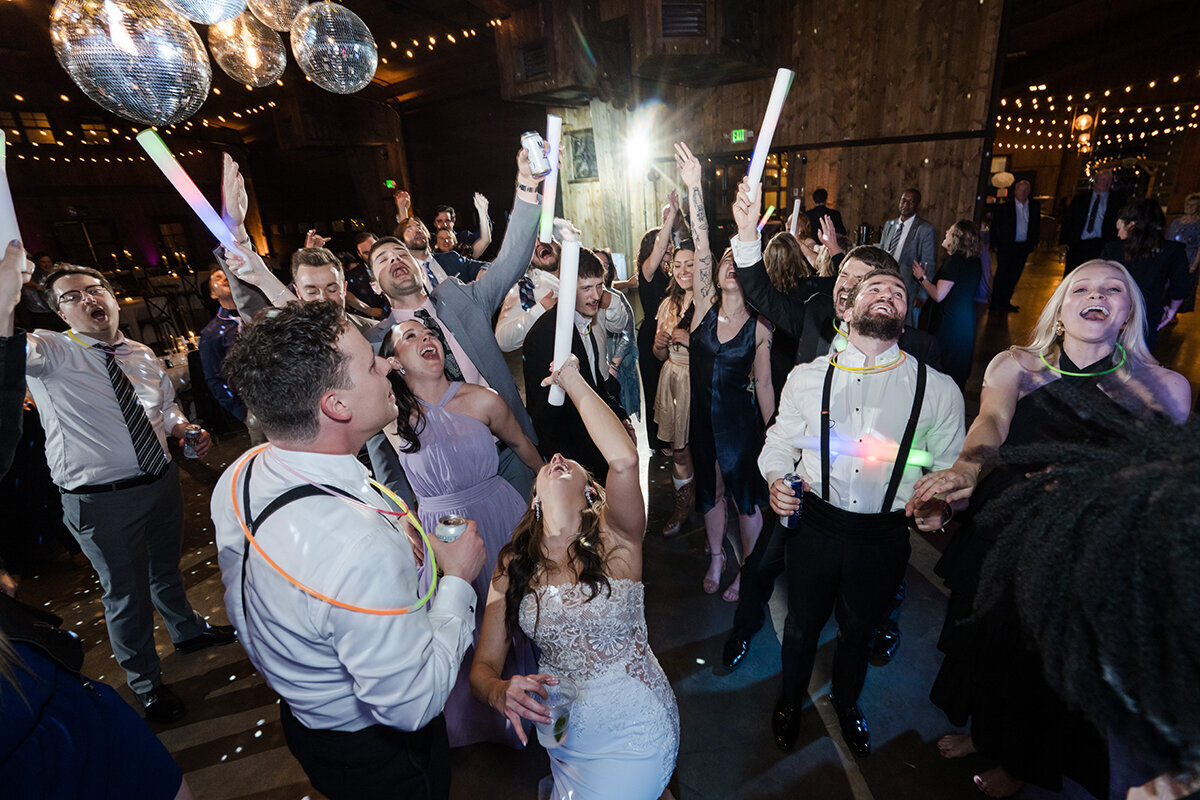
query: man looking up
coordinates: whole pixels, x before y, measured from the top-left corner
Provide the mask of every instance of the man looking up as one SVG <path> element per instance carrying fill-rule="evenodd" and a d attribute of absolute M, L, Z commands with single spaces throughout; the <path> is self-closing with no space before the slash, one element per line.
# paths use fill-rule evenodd
<path fill-rule="evenodd" d="M 47 458 L 55 484 L 61 489 L 64 521 L 97 572 L 102 588 L 106 623 L 114 654 L 150 721 L 171 721 L 184 715 L 185 705 L 162 681 L 161 667 L 154 641 L 154 607 L 161 614 L 177 651 L 188 653 L 237 640 L 233 627 L 207 625 L 188 603 L 180 570 L 183 506 L 177 469 L 167 449 L 167 435 L 183 439 L 189 422 L 176 404 L 173 386 L 151 349 L 125 338 L 118 328 L 118 304 L 107 278 L 87 267 L 65 267 L 52 272 L 43 283 L 46 302 L 70 327 L 65 333 L 38 330 L 24 335 L 26 351 L 25 374 L 46 431 Z M 19 272 L 25 261 L 19 244 L 11 242 L 0 265 L 0 338 L 13 336 L 13 315 L 21 296 Z M 210 434 L 202 431 L 194 449 L 202 457 L 211 446 Z"/>
<path fill-rule="evenodd" d="M 250 324 L 228 358 L 226 370 L 232 384 L 261 422 L 270 444 L 242 455 L 221 477 L 211 497 L 218 553 L 230 616 L 246 634 L 243 641 L 251 661 L 281 698 L 280 719 L 287 744 L 316 788 L 333 800 L 406 797 L 447 798 L 449 785 L 449 749 L 442 710 L 473 634 L 475 593 L 471 586 L 487 555 L 472 523 L 453 544 L 426 537 L 443 577 L 431 602 L 421 602 L 414 552 L 429 557 L 407 522 L 398 522 L 355 456 L 367 439 L 396 418 L 397 411 L 387 374 L 391 369 L 332 302 L 291 303 Z"/>
<path fill-rule="evenodd" d="M 209 278 L 210 296 L 218 302 L 219 306 L 216 316 L 200 332 L 198 349 L 207 386 L 218 404 L 247 427 L 252 445 L 262 443 L 261 431 L 253 417 L 248 415 L 244 404 L 228 386 L 222 373 L 224 360 L 242 328 L 242 321 L 233 298 L 229 282 L 223 269 L 214 269 Z"/>

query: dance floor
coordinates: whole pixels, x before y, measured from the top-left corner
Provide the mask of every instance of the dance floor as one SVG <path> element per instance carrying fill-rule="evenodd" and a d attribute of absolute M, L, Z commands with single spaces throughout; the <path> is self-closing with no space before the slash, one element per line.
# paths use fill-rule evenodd
<path fill-rule="evenodd" d="M 908 573 L 909 594 L 902 611 L 903 644 L 891 666 L 871 669 L 861 704 L 870 723 L 874 753 L 857 759 L 843 746 L 827 696 L 835 626 L 826 626 L 810 690 L 816 708 L 805 708 L 797 749 L 785 755 L 773 745 L 768 721 L 778 690 L 784 588 L 779 586 L 771 603 L 772 621 L 758 634 L 741 669 L 730 675 L 720 666 L 721 648 L 732 621 L 733 606 L 700 591 L 706 565 L 701 518 L 694 514 L 688 534 L 667 542 L 658 534 L 672 507 L 668 460 L 658 455 L 642 462 L 651 509 L 645 547 L 646 610 L 651 643 L 678 696 L 682 733 L 677 769 L 670 788 L 680 800 L 811 797 L 823 800 L 917 798 L 976 800 L 982 796 L 970 781 L 973 774 L 991 765 L 976 756 L 951 762 L 940 758 L 934 742 L 951 727 L 927 698 L 940 659 L 936 644 L 945 608 L 945 589 L 931 570 L 945 541 L 939 536 L 915 536 Z M 186 655 L 175 654 L 163 625 L 155 631 L 166 679 L 189 706 L 189 714 L 177 724 L 152 726 L 181 765 L 198 800 L 295 800 L 319 797 L 285 747 L 275 696 L 237 645 Z M 57 613 L 82 637 L 87 652 L 84 673 L 105 680 L 134 702 L 109 649 L 96 577 L 90 568 L 57 561 L 26 577 L 20 593 L 25 601 Z M 226 623 L 208 505 L 209 495 L 223 467 L 248 445 L 244 435 L 222 441 L 204 463 L 180 459 L 187 517 L 182 570 L 193 605 L 214 622 Z M 454 750 L 452 798 L 535 798 L 537 783 L 549 771 L 546 753 L 535 743 L 520 753 L 494 744 Z M 1022 343 L 1062 272 L 1055 254 L 1046 251 L 1035 256 L 1013 300 L 1022 309 L 1001 319 L 982 318 L 975 371 L 967 391 L 968 416 L 976 411 L 983 368 L 992 355 L 1014 342 Z M 1191 313 L 1163 334 L 1158 354 L 1165 364 L 1183 372 L 1196 387 L 1200 381 L 1200 318 Z M 1020 797 L 1051 796 L 1028 789 Z M 737 536 L 735 520 L 725 546 Z"/>

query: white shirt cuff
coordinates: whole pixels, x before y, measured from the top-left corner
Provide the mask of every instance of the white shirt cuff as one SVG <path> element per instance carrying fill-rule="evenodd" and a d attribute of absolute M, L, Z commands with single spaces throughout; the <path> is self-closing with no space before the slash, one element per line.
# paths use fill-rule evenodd
<path fill-rule="evenodd" d="M 439 579 L 439 585 L 433 603 L 440 612 L 451 614 L 467 621 L 473 631 L 475 622 L 475 606 L 478 601 L 477 595 L 471 584 L 458 577 L 446 575 Z"/>
<path fill-rule="evenodd" d="M 749 242 L 740 240 L 736 235 L 731 239 L 730 243 L 736 266 L 740 268 L 748 268 L 757 263 L 762 258 L 761 233 L 759 233 L 755 241 Z"/>

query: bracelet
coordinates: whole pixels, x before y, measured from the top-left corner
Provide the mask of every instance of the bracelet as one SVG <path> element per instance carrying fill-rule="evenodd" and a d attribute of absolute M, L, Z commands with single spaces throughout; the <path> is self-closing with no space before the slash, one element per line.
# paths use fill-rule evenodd
<path fill-rule="evenodd" d="M 518 180 L 515 187 L 519 190 L 537 194 L 538 191 L 536 187 L 527 186 L 523 184 Z"/>

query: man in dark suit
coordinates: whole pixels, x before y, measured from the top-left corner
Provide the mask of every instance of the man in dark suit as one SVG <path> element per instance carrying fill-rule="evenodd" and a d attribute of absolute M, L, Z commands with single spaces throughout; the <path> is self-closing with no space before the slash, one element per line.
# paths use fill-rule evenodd
<path fill-rule="evenodd" d="M 999 313 L 1015 312 L 1020 309 L 1011 303 L 1013 293 L 1025 266 L 1028 256 L 1037 246 L 1040 234 L 1040 202 L 1031 197 L 1031 183 L 1022 179 L 1014 187 L 1012 201 L 1001 205 L 997 208 L 992 229 L 992 241 L 997 251 L 997 263 L 990 308 Z"/>
<path fill-rule="evenodd" d="M 936 233 L 933 224 L 920 217 L 919 213 L 922 197 L 919 189 L 911 188 L 903 191 L 898 205 L 899 217 L 887 221 L 882 230 L 879 246 L 885 250 L 896 260 L 910 299 L 906 327 L 915 329 L 920 310 L 928 296 L 912 273 L 912 263 L 917 260 L 928 272 L 935 268 L 936 248 Z"/>
<path fill-rule="evenodd" d="M 847 235 L 839 210 L 827 208 L 828 192 L 823 188 L 816 188 L 812 194 L 813 208 L 805 212 L 809 218 L 814 236 L 821 232 L 821 220 L 827 217 L 832 218 L 834 228 L 839 235 Z"/>
<path fill-rule="evenodd" d="M 549 374 L 553 357 L 557 312 L 557 303 L 534 323 L 524 341 L 522 353 L 526 403 L 536 432 L 539 451 L 548 459 L 557 453 L 577 461 L 603 484 L 607 472 L 607 463 L 589 434 L 575 406 L 568 401 L 557 407 L 549 403 L 549 388 L 540 384 Z M 631 429 L 628 419 L 618 400 L 620 387 L 609 373 L 605 348 L 600 344 L 606 331 L 593 325 L 605 295 L 604 266 L 593 253 L 584 249 L 580 251 L 571 352 L 579 359 L 579 371 L 586 381 L 626 424 L 627 429 Z"/>
<path fill-rule="evenodd" d="M 1113 177 L 1111 170 L 1101 170 L 1093 178 L 1092 191 L 1078 194 L 1069 205 L 1063 220 L 1059 242 L 1067 246 L 1064 276 L 1084 262 L 1098 257 L 1105 244 L 1117 238 L 1116 223 L 1120 211 L 1126 201 L 1125 195 L 1112 189 Z"/>

